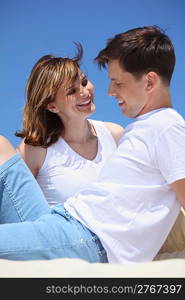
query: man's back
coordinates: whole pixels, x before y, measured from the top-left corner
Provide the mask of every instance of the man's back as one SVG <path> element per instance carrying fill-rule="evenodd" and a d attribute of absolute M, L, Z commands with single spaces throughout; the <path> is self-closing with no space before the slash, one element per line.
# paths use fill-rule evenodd
<path fill-rule="evenodd" d="M 178 172 L 181 173 L 181 169 L 172 168 L 175 150 L 176 140 L 174 134 L 176 127 L 185 127 L 185 123 L 180 115 L 170 108 L 163 108 L 138 117 L 135 122 L 127 126 L 126 131 L 115 154 L 111 157 L 102 171 L 96 183 L 90 184 L 75 197 L 68 200 L 65 206 L 72 215 L 98 235 L 107 253 L 109 262 L 128 262 L 152 260 L 160 248 L 167 236 L 179 212 L 180 205 L 176 200 L 175 194 L 169 186 L 170 180 L 174 181 L 178 179 Z M 185 147 L 185 135 L 182 142 L 182 152 Z M 184 160 L 181 164 L 185 166 L 185 155 Z M 144 246 L 145 252 L 141 253 Z"/>

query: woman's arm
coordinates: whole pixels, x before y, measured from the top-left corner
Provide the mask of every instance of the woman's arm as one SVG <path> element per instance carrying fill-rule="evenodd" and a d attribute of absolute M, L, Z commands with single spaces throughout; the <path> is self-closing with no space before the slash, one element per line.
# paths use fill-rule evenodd
<path fill-rule="evenodd" d="M 39 171 L 39 170 L 44 162 L 46 154 L 47 149 L 37 146 L 32 146 L 24 143 L 24 141 L 22 141 L 16 149 L 17 153 L 18 151 L 22 157 L 31 171 L 34 176 L 36 177 Z"/>

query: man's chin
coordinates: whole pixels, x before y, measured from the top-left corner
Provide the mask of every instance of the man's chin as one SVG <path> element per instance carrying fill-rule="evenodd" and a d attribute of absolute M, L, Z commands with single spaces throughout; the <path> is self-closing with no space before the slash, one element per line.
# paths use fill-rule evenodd
<path fill-rule="evenodd" d="M 121 112 L 125 117 L 130 118 L 134 118 L 137 117 L 133 114 L 123 110 L 122 108 Z"/>

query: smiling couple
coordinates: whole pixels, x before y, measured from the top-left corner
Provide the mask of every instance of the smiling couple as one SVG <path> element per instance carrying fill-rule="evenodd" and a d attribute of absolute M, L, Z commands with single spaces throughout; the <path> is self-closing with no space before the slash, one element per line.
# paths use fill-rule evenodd
<path fill-rule="evenodd" d="M 109 95 L 116 98 L 123 114 L 136 120 L 123 130 L 120 125 L 86 119 L 94 110 L 93 90 L 91 84 L 79 69 L 79 59 L 53 58 L 49 56 L 42 58 L 33 69 L 27 88 L 28 102 L 25 108 L 23 129 L 18 135 L 24 138 L 24 142 L 20 145 L 19 150 L 32 172 L 32 174 L 21 157 L 4 137 L 0 138 L 1 207 L 0 216 L 0 258 L 19 260 L 48 259 L 67 257 L 84 259 L 90 262 L 133 263 L 153 260 L 164 242 L 177 218 L 181 207 L 185 207 L 185 120 L 172 108 L 170 92 L 170 82 L 175 64 L 174 46 L 168 36 L 157 26 L 147 26 L 129 30 L 110 39 L 104 49 L 100 51 L 95 60 L 101 68 L 107 66 L 110 80 Z M 51 60 L 50 67 L 46 67 L 48 77 L 40 81 L 40 86 L 34 87 L 36 73 Z M 50 80 L 53 69 L 60 59 L 61 76 L 56 76 L 54 80 Z M 47 85 L 47 92 L 44 96 L 42 89 Z M 84 186 L 81 179 L 85 179 L 89 176 Z M 79 189 L 73 190 L 73 182 Z M 34 176 L 40 181 L 40 188 Z M 74 175 L 79 173 L 79 180 Z M 71 180 L 67 182 L 67 175 Z M 50 201 L 51 197 L 56 198 Z"/>

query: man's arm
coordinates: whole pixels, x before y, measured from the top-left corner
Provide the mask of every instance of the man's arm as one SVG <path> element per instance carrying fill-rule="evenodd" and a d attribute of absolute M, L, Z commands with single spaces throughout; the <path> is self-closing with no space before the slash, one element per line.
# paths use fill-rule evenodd
<path fill-rule="evenodd" d="M 183 179 L 181 179 L 176 181 L 169 185 L 171 186 L 171 187 L 174 191 L 177 197 L 177 199 L 180 203 L 183 208 L 185 209 L 185 178 Z"/>

